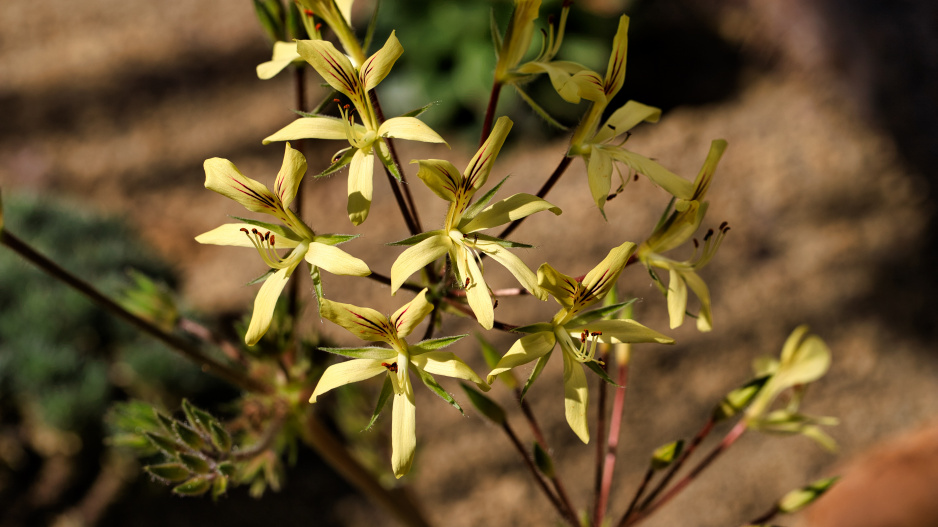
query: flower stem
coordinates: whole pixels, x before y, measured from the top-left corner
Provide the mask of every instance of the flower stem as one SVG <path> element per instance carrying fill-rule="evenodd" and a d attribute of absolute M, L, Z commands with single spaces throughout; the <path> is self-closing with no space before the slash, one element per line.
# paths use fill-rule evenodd
<path fill-rule="evenodd" d="M 399 182 L 392 176 L 389 170 L 385 166 L 385 170 L 389 178 L 389 182 L 395 195 L 397 201 L 411 234 L 415 235 L 423 232 L 414 200 L 407 183 L 406 176 L 399 160 L 394 142 L 391 138 L 385 138 L 393 162 L 401 178 Z M 384 115 L 377 95 L 372 89 L 369 93 L 371 102 L 376 114 L 379 124 L 385 121 Z M 400 190 L 403 189 L 403 196 Z"/>
<path fill-rule="evenodd" d="M 307 413 L 302 435 L 304 442 L 317 452 L 323 460 L 328 464 L 343 478 L 376 504 L 393 514 L 404 525 L 411 527 L 429 527 L 430 525 L 418 508 L 402 493 L 403 489 L 392 491 L 381 485 L 377 479 L 348 452 L 342 443 L 313 413 Z"/>
<path fill-rule="evenodd" d="M 544 198 L 564 173 L 573 159 L 565 155 L 554 171 L 538 192 L 536 197 Z M 514 221 L 507 226 L 498 236 L 500 238 L 505 238 L 519 226 L 526 217 Z"/>
<path fill-rule="evenodd" d="M 614 471 L 617 459 L 617 448 L 620 436 L 623 419 L 625 399 L 627 388 L 629 368 L 628 363 L 618 364 L 616 382 L 620 387 L 616 388 L 606 446 L 603 456 L 603 464 L 598 470 L 598 480 L 597 497 L 594 512 L 594 526 L 600 526 L 607 509 Z M 600 404 L 602 404 L 606 390 L 605 383 L 601 383 Z"/>
<path fill-rule="evenodd" d="M 768 523 L 772 519 L 781 512 L 777 504 L 773 504 L 771 508 L 764 513 L 758 517 L 746 523 L 746 525 L 760 525 Z"/>
<path fill-rule="evenodd" d="M 655 472 L 654 467 L 649 465 L 641 482 L 627 508 L 619 525 L 622 525 L 631 515 L 634 510 L 636 505 L 650 482 Z"/>
<path fill-rule="evenodd" d="M 746 422 L 742 420 L 737 423 L 716 447 L 683 478 L 679 481 L 666 493 L 659 499 L 639 512 L 631 521 L 620 524 L 624 527 L 626 525 L 636 525 L 654 513 L 657 509 L 666 504 L 675 497 L 685 488 L 717 458 L 738 440 L 747 429 Z"/>
<path fill-rule="evenodd" d="M 388 276 L 376 272 L 372 270 L 370 274 L 365 277 L 383 284 L 390 286 L 392 282 Z M 409 282 L 404 282 L 399 288 L 407 290 L 414 292 L 419 292 L 425 287 Z"/>
<path fill-rule="evenodd" d="M 494 117 L 502 85 L 499 81 L 494 79 L 482 127 L 479 145 L 482 146 L 490 135 L 494 119 Z"/>
<path fill-rule="evenodd" d="M 443 300 L 461 312 L 470 317 L 475 318 L 475 316 L 471 309 L 465 304 L 447 296 L 448 297 L 443 297 Z M 512 331 L 519 326 L 502 322 L 495 320 L 493 323 L 493 329 L 497 329 L 503 331 Z"/>
<path fill-rule="evenodd" d="M 676 462 L 671 467 L 664 477 L 649 494 L 647 498 L 643 501 L 638 510 L 645 510 L 667 485 L 673 477 L 697 448 L 713 429 L 715 423 L 712 416 L 695 436 Z"/>
<path fill-rule="evenodd" d="M 198 365 L 203 372 L 210 373 L 248 392 L 263 393 L 271 393 L 272 389 L 269 385 L 249 376 L 243 372 L 232 368 L 208 356 L 197 346 L 172 334 L 168 333 L 149 321 L 139 317 L 103 294 L 92 286 L 39 253 L 5 229 L 0 232 L 0 243 L 11 249 L 29 262 L 60 281 L 78 291 L 97 304 L 133 325 L 140 330 L 156 338 Z"/>
<path fill-rule="evenodd" d="M 298 111 L 306 111 L 306 89 L 305 62 L 303 66 L 293 67 L 294 79 L 295 105 Z M 287 306 L 289 318 L 294 321 L 298 318 L 299 308 L 300 284 L 299 275 L 296 278 L 290 281 L 288 292 L 288 302 Z M 302 219 L 303 215 L 303 203 L 302 180 L 297 189 L 293 204 L 295 210 L 296 216 Z M 295 140 L 292 147 L 305 157 L 304 145 L 305 141 L 301 140 Z M 297 346 L 294 341 L 293 350 Z M 293 327 L 298 326 L 294 322 Z M 294 328 L 294 338 L 296 333 Z"/>

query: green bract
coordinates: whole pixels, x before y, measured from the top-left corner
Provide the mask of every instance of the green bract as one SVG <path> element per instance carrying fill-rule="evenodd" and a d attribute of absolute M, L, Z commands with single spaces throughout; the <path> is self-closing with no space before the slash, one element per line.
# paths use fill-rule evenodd
<path fill-rule="evenodd" d="M 366 263 L 334 246 L 355 236 L 317 235 L 288 208 L 294 198 L 307 166 L 304 156 L 290 147 L 289 142 L 285 148 L 284 160 L 272 193 L 265 185 L 243 175 L 230 160 L 218 158 L 207 159 L 204 164 L 206 176 L 205 187 L 241 203 L 250 211 L 272 215 L 280 221 L 280 225 L 248 220 L 242 223 L 226 224 L 196 237 L 199 243 L 255 248 L 265 262 L 271 269 L 255 300 L 254 311 L 245 338 L 247 345 L 255 345 L 269 328 L 277 300 L 287 281 L 301 261 L 306 260 L 312 269 L 320 268 L 332 273 L 342 275 L 367 276 L 371 272 Z M 282 249 L 290 250 L 284 257 L 277 252 Z"/>

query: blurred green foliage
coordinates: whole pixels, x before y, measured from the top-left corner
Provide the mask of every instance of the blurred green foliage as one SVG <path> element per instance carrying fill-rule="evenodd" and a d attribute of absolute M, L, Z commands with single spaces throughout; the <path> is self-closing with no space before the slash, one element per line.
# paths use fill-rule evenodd
<path fill-rule="evenodd" d="M 115 383 L 137 396 L 167 392 L 193 393 L 206 380 L 198 369 L 95 305 L 89 300 L 31 266 L 10 251 L 0 250 L 0 396 L 24 408 L 36 409 L 41 419 L 55 428 L 78 431 L 90 426 L 97 427 L 111 399 L 124 397 Z M 5 227 L 45 255 L 114 298 L 132 282 L 127 270 L 134 269 L 171 285 L 175 282 L 174 273 L 139 242 L 133 232 L 119 220 L 102 218 L 80 213 L 47 200 L 27 199 L 5 196 Z"/>

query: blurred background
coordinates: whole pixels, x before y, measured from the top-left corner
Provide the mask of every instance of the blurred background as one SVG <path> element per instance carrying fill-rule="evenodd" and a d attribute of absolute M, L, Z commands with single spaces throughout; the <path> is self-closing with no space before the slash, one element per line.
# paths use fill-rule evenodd
<path fill-rule="evenodd" d="M 585 0 L 575 3 L 562 56 L 603 70 L 620 12 L 631 16 L 626 85 L 619 96 L 663 108 L 662 122 L 637 128 L 629 146 L 691 179 L 714 138 L 730 142 L 711 188 L 707 223 L 729 222 L 733 230 L 704 274 L 714 300 L 714 332 L 700 335 L 689 323 L 674 331 L 675 347 L 636 347 L 612 516 L 621 514 L 653 447 L 695 433 L 716 401 L 749 377 L 752 358 L 776 354 L 792 328 L 806 322 L 831 346 L 835 359 L 829 375 L 812 389 L 804 411 L 842 419 L 831 432 L 842 448 L 835 456 L 804 439 L 747 435 L 694 485 L 646 525 L 738 525 L 755 516 L 785 492 L 816 478 L 841 472 L 846 478 L 812 513 L 787 522 L 799 525 L 936 525 L 938 516 L 932 490 L 938 487 L 938 362 L 936 348 L 934 196 L 938 172 L 938 5 L 928 0 L 728 0 Z M 242 211 L 203 187 L 202 161 L 225 156 L 249 176 L 270 184 L 279 167 L 282 148 L 260 140 L 294 119 L 291 76 L 259 81 L 253 68 L 271 55 L 250 1 L 77 2 L 11 0 L 0 5 L 0 174 L 7 228 L 113 295 L 128 283 L 127 267 L 157 278 L 185 298 L 185 309 L 207 320 L 237 321 L 250 306 L 256 289 L 241 285 L 263 272 L 263 264 L 250 251 L 200 246 L 192 238 Z M 394 525 L 391 519 L 341 483 L 310 452 L 302 452 L 283 489 L 254 502 L 239 488 L 220 501 L 176 498 L 104 446 L 103 414 L 112 401 L 148 396 L 172 408 L 183 395 L 210 406 L 230 399 L 232 392 L 4 251 L 0 253 L 0 525 L 201 525 L 209 519 L 230 524 Z M 440 100 L 424 117 L 454 148 L 401 144 L 402 159 L 444 157 L 463 167 L 473 153 L 494 64 L 488 28 L 490 8 L 504 28 L 511 2 L 382 1 L 376 43 L 395 29 L 406 53 L 380 88 L 388 116 Z M 428 393 L 420 393 L 418 464 L 408 480 L 412 494 L 438 525 L 550 525 L 553 517 L 505 440 L 476 416 L 462 417 Z M 645 239 L 668 199 L 643 178 L 607 206 L 608 222 L 590 205 L 583 164 L 577 160 L 548 198 L 566 212 L 559 218 L 532 218 L 514 236 L 538 247 L 522 255 L 532 269 L 544 261 L 571 275 L 585 274 L 614 244 Z M 383 177 L 377 177 L 372 220 L 355 229 L 345 220 L 345 175 L 306 184 L 307 219 L 318 231 L 363 234 L 348 249 L 386 275 L 395 256 L 383 244 L 406 236 Z M 513 174 L 502 193 L 533 192 L 560 161 L 567 136 L 549 129 L 512 94 L 505 91 L 499 108 L 516 122 L 492 178 Z M 550 365 L 529 396 L 543 423 L 574 501 L 584 507 L 591 492 L 592 447 L 583 447 L 563 423 L 559 363 Z M 631 267 L 620 281 L 620 291 L 639 298 L 635 317 L 652 328 L 667 330 L 666 304 L 643 270 Z M 389 310 L 401 302 L 373 283 L 337 280 L 326 285 L 362 305 L 376 294 Z M 579 112 L 539 82 L 529 92 L 564 123 L 573 125 Z M 506 322 L 525 323 L 553 308 L 509 300 L 496 314 Z M 425 227 L 441 218 L 443 203 L 415 183 Z M 325 167 L 338 144 L 325 142 L 307 145 L 310 167 Z M 364 29 L 374 4 L 363 0 L 355 4 L 355 26 Z M 345 338 L 307 312 L 305 329 Z M 472 332 L 471 324 L 456 320 L 439 334 Z M 310 70 L 310 100 L 326 96 Z M 545 1 L 541 17 L 559 11 L 559 2 Z M 493 340 L 505 350 L 513 338 L 502 334 Z M 492 268 L 494 285 L 511 283 Z"/>

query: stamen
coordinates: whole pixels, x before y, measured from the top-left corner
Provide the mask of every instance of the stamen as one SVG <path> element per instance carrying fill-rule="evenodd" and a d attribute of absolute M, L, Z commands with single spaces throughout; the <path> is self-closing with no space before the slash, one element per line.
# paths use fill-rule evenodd
<path fill-rule="evenodd" d="M 281 258 L 275 248 L 275 236 L 269 231 L 262 234 L 257 228 L 252 228 L 250 232 L 245 228 L 240 229 L 246 235 L 261 257 L 268 266 L 275 269 L 283 269 L 289 266 L 288 258 Z"/>
<path fill-rule="evenodd" d="M 395 373 L 398 372 L 398 367 L 396 362 L 394 363 L 388 363 L 382 362 L 381 365 L 390 371 Z"/>

